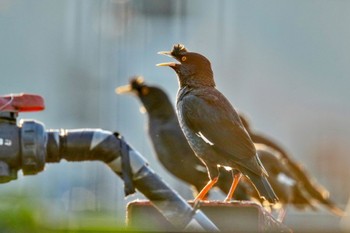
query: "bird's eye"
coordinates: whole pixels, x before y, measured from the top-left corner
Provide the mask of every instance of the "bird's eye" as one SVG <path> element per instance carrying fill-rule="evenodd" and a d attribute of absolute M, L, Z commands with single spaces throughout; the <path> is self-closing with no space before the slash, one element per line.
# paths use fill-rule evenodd
<path fill-rule="evenodd" d="M 186 56 L 182 56 L 181 59 L 183 62 L 187 60 L 187 57 Z"/>

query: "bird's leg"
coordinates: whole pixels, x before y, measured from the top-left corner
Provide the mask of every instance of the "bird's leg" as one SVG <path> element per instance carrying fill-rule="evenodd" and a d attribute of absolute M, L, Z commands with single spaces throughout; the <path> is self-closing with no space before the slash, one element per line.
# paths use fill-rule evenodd
<path fill-rule="evenodd" d="M 214 178 L 208 182 L 195 198 L 194 201 L 195 202 L 199 201 L 204 199 L 206 195 L 212 187 L 218 180 L 218 177 L 216 177 Z"/>
<path fill-rule="evenodd" d="M 242 175 L 239 171 L 239 173 L 234 174 L 233 181 L 231 187 L 227 196 L 224 201 L 227 202 L 229 202 L 231 200 L 235 190 L 242 176 Z"/>

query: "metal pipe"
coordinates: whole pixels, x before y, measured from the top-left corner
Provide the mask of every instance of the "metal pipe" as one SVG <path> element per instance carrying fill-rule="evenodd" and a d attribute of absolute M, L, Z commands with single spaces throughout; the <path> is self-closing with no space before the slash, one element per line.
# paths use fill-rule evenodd
<path fill-rule="evenodd" d="M 188 231 L 205 231 L 214 232 L 219 231 L 215 224 L 199 210 L 195 210 L 165 182 L 152 170 L 141 154 L 128 145 L 120 135 L 108 131 L 97 129 L 79 129 L 77 130 L 52 130 L 48 131 L 47 157 L 46 162 L 58 162 L 62 159 L 69 161 L 76 161 L 97 160 L 105 162 L 111 169 L 125 181 L 129 179 L 132 183 L 125 182 L 125 186 L 133 185 L 148 198 L 162 215 L 179 230 Z M 125 166 L 125 160 L 129 162 L 129 166 Z"/>

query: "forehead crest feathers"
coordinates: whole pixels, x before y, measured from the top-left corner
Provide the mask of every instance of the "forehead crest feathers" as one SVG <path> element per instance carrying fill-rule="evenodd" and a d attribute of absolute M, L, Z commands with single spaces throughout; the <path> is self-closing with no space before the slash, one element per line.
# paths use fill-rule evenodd
<path fill-rule="evenodd" d="M 182 44 L 176 44 L 175 46 L 174 44 L 172 51 L 171 50 L 171 55 L 176 57 L 177 56 L 181 55 L 187 52 L 188 52 L 184 45 Z"/>
<path fill-rule="evenodd" d="M 131 78 L 130 81 L 131 88 L 134 90 L 138 90 L 144 86 L 145 86 L 144 80 L 143 77 L 139 76 L 135 76 Z"/>

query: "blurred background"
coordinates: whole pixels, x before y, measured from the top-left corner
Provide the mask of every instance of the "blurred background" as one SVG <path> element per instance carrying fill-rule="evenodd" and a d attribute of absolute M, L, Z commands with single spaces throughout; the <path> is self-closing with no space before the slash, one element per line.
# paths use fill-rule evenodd
<path fill-rule="evenodd" d="M 218 89 L 225 94 L 237 109 L 247 114 L 256 130 L 277 140 L 324 186 L 330 191 L 331 197 L 340 207 L 346 208 L 350 190 L 350 161 L 348 144 L 350 137 L 350 68 L 349 64 L 350 58 L 350 2 L 338 0 L 301 1 L 255 0 L 244 1 L 234 0 L 209 1 L 199 0 L 147 0 L 143 1 L 131 0 L 0 0 L 0 94 L 25 92 L 40 94 L 45 98 L 46 110 L 42 112 L 20 114 L 20 118 L 33 118 L 44 123 L 47 128 L 101 128 L 112 131 L 119 131 L 133 147 L 144 155 L 156 171 L 185 198 L 192 198 L 190 189 L 170 175 L 156 162 L 146 131 L 147 116 L 139 112 L 140 104 L 135 98 L 128 96 L 117 96 L 114 91 L 115 87 L 126 84 L 132 75 L 143 75 L 148 83 L 163 87 L 174 101 L 178 87 L 175 73 L 170 68 L 156 67 L 158 63 L 172 60 L 156 53 L 162 50 L 170 50 L 173 44 L 181 42 L 190 50 L 202 53 L 211 60 Z M 0 229 L 11 230 L 36 229 L 67 229 L 73 231 L 79 229 L 116 229 L 125 227 L 125 207 L 128 201 L 145 198 L 139 194 L 124 199 L 123 184 L 104 164 L 98 162 L 68 163 L 63 161 L 58 164 L 48 164 L 45 171 L 35 176 L 19 176 L 18 180 L 0 186 Z M 350 217 L 338 218 L 323 210 L 299 212 L 291 208 L 287 211 L 286 224 L 297 231 L 350 231 Z"/>

